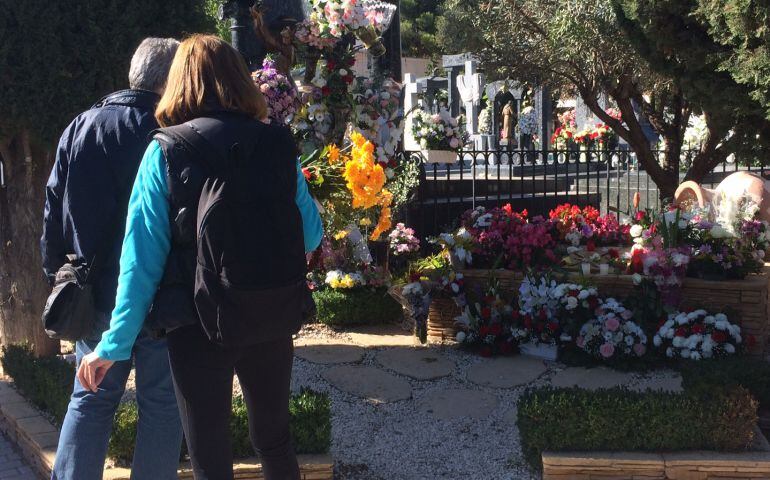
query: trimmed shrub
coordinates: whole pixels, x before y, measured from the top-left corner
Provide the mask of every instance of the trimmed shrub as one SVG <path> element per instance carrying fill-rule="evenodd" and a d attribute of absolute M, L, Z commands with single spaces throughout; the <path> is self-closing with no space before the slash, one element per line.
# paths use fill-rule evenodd
<path fill-rule="evenodd" d="M 10 376 L 21 393 L 36 406 L 53 417 L 56 424 L 60 426 L 66 413 L 73 384 L 75 372 L 74 365 L 57 357 L 36 358 L 28 345 L 3 345 L 1 363 L 6 374 Z M 330 400 L 327 394 L 305 389 L 290 398 L 291 429 L 297 453 L 319 454 L 328 452 L 331 444 L 331 413 Z M 120 405 L 116 413 L 107 454 L 112 458 L 128 464 L 133 458 L 138 418 L 136 402 L 125 402 Z M 248 417 L 242 397 L 236 396 L 233 400 L 233 413 L 231 418 L 234 457 L 249 457 L 255 455 L 248 434 Z M 183 456 L 185 451 L 183 443 Z"/>
<path fill-rule="evenodd" d="M 57 425 L 61 425 L 66 412 L 72 390 L 75 372 L 73 365 L 57 357 L 36 358 L 30 345 L 7 345 L 2 347 L 2 363 L 5 373 L 13 379 L 16 386 L 30 402 L 43 411 L 49 414 Z"/>
<path fill-rule="evenodd" d="M 527 391 L 521 398 L 518 405 L 518 424 L 524 456 L 533 467 L 540 469 L 542 451 L 670 451 L 693 450 L 735 451 L 746 449 L 752 441 L 757 420 L 757 402 L 745 388 L 736 387 L 731 389 L 713 389 L 708 392 L 677 394 L 658 392 L 633 392 L 623 389 L 588 391 L 575 388 L 567 389 L 544 388 Z"/>
<path fill-rule="evenodd" d="M 331 444 L 331 410 L 328 395 L 304 389 L 300 393 L 292 396 L 289 404 L 290 416 L 290 427 L 294 442 L 296 454 L 320 454 L 328 452 Z M 133 457 L 138 417 L 138 410 L 134 401 L 121 404 L 116 414 L 108 451 L 110 457 L 124 463 L 129 463 Z M 248 416 L 246 406 L 241 396 L 234 396 L 230 424 L 234 458 L 254 457 L 254 451 L 249 437 Z M 183 442 L 182 456 L 186 455 L 186 446 Z"/>
<path fill-rule="evenodd" d="M 761 409 L 770 409 L 770 363 L 760 358 L 742 357 L 728 357 L 730 358 L 702 360 L 695 362 L 682 363 L 681 372 L 683 379 L 683 385 L 685 389 L 695 391 L 707 391 L 719 386 L 741 386 L 748 390 L 759 402 Z"/>
<path fill-rule="evenodd" d="M 317 322 L 332 326 L 339 326 L 363 324 L 378 324 L 391 322 L 400 318 L 402 311 L 400 304 L 393 299 L 384 288 L 373 289 L 365 288 L 358 288 L 347 290 L 326 288 L 312 293 L 317 307 Z"/>

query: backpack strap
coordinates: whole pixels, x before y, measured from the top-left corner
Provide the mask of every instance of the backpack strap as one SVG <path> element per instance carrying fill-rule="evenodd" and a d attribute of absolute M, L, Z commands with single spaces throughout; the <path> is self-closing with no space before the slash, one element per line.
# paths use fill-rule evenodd
<path fill-rule="evenodd" d="M 201 130 L 211 123 L 217 121 L 210 118 L 199 118 L 192 121 L 179 125 L 158 129 L 153 132 L 153 136 L 157 139 L 171 146 L 184 148 L 196 158 L 200 159 L 204 166 L 210 171 L 216 171 L 220 169 L 225 157 L 201 134 Z"/>

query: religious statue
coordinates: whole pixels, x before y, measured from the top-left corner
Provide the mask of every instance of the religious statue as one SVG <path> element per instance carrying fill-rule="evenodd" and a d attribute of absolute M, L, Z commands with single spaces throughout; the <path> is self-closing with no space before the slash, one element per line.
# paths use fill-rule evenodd
<path fill-rule="evenodd" d="M 501 134 L 501 145 L 510 145 L 513 138 L 514 128 L 514 123 L 513 118 L 515 111 L 512 101 L 509 101 L 505 106 L 502 111 L 503 119 L 503 124 Z"/>

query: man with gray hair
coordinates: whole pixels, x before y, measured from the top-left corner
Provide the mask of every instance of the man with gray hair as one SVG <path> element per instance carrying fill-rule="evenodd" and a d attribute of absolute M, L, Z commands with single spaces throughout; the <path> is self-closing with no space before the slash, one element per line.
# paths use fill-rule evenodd
<path fill-rule="evenodd" d="M 129 198 L 134 180 L 151 132 L 158 127 L 154 115 L 155 107 L 165 88 L 168 72 L 179 43 L 173 39 L 149 38 L 141 42 L 132 59 L 129 76 L 130 89 L 118 91 L 103 98 L 90 109 L 76 117 L 61 136 L 54 166 L 47 185 L 43 235 L 41 241 L 43 268 L 52 286 L 57 280 L 57 272 L 67 263 L 84 262 L 91 268 L 87 282 L 92 286 L 97 314 L 91 333 L 76 341 L 76 362 L 92 351 L 108 327 L 117 292 L 120 255 Z M 145 331 L 140 334 L 133 351 L 133 361 L 116 362 L 106 375 L 97 392 L 87 390 L 76 380 L 61 432 L 52 477 L 56 480 L 101 480 L 114 416 L 122 398 L 133 363 L 136 368 L 136 399 L 138 407 L 137 435 L 132 468 L 132 480 L 157 480 L 176 479 L 182 436 L 182 431 L 170 371 L 166 341 L 154 332 Z"/>

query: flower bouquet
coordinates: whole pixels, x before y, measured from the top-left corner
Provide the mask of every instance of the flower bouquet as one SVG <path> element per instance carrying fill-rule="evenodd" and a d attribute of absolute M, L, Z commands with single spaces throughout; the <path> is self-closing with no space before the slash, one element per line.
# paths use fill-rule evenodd
<path fill-rule="evenodd" d="M 514 352 L 516 343 L 511 333 L 511 326 L 517 313 L 508 301 L 501 298 L 498 281 L 492 280 L 485 292 L 481 301 L 467 304 L 462 315 L 457 318 L 457 324 L 462 328 L 455 337 L 458 343 L 478 350 L 481 356 L 486 357 L 509 354 Z"/>
<path fill-rule="evenodd" d="M 576 340 L 576 346 L 593 357 L 606 362 L 610 362 L 620 358 L 637 357 L 643 356 L 647 350 L 647 337 L 641 327 L 632 321 L 633 312 L 613 298 L 609 298 L 596 308 L 595 317 L 583 325 Z"/>
<path fill-rule="evenodd" d="M 270 58 L 266 58 L 263 63 L 262 69 L 256 71 L 252 74 L 252 78 L 262 93 L 266 101 L 268 109 L 268 116 L 270 120 L 278 124 L 285 125 L 291 123 L 295 114 L 297 105 L 298 93 L 294 84 L 284 75 L 278 72 L 275 67 L 275 62 Z"/>
<path fill-rule="evenodd" d="M 558 353 L 557 343 L 559 342 L 562 332 L 562 326 L 559 320 L 560 303 L 559 284 L 546 276 L 540 276 L 526 275 L 519 289 L 519 309 L 512 331 L 513 338 L 519 342 L 521 353 L 549 360 L 556 360 Z"/>
<path fill-rule="evenodd" d="M 413 113 L 412 133 L 420 145 L 429 163 L 455 163 L 458 158 L 456 154 L 463 146 L 467 140 L 467 136 L 457 118 L 452 117 L 446 109 L 442 108 L 439 113 L 431 115 L 424 111 L 418 110 Z"/>
<path fill-rule="evenodd" d="M 669 315 L 668 320 L 661 324 L 653 339 L 653 344 L 670 358 L 678 358 L 694 360 L 723 357 L 735 354 L 742 345 L 741 328 L 729 322 L 727 317 L 724 313 L 710 314 L 702 309 L 689 312 L 677 312 Z"/>

